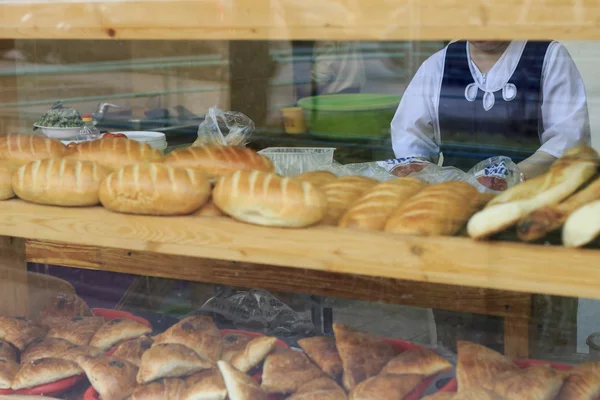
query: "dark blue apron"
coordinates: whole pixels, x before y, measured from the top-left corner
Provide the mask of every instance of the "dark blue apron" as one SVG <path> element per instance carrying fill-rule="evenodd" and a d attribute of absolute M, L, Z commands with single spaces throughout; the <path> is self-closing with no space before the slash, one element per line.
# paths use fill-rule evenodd
<path fill-rule="evenodd" d="M 503 98 L 502 89 L 493 93 L 495 102 L 493 107 L 486 111 L 483 104 L 484 92 L 478 88 L 475 100 L 470 102 L 465 96 L 465 88 L 474 82 L 469 66 L 466 40 L 449 44 L 446 54 L 440 96 L 438 117 L 440 126 L 441 150 L 444 154 L 444 166 L 455 166 L 466 171 L 477 163 L 492 156 L 505 155 L 518 162 L 532 154 L 540 145 L 541 109 L 542 99 L 541 86 L 543 63 L 550 41 L 528 41 L 517 66 L 507 83 L 516 86 L 516 96 L 508 102 Z"/>

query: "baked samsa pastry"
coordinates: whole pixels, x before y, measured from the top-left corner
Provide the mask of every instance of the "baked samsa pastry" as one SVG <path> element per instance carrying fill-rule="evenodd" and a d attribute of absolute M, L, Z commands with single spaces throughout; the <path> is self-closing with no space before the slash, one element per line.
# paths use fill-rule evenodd
<path fill-rule="evenodd" d="M 79 375 L 84 372 L 77 363 L 59 358 L 44 358 L 28 362 L 22 363 L 20 368 L 13 380 L 12 389 L 15 390 L 30 388 L 41 385 L 58 381 L 67 378 Z"/>
<path fill-rule="evenodd" d="M 342 362 L 337 349 L 334 337 L 316 336 L 298 340 L 298 344 L 315 364 L 321 368 L 328 376 L 335 379 L 340 376 L 343 370 Z"/>
<path fill-rule="evenodd" d="M 83 356 L 78 358 L 78 363 L 85 373 L 94 389 L 98 392 L 102 400 L 122 400 L 126 398 L 133 392 L 136 387 L 136 381 L 137 367 L 134 365 L 123 360 L 117 359 L 113 357 L 91 357 Z"/>
<path fill-rule="evenodd" d="M 413 374 L 407 375 L 395 375 L 381 374 L 367 379 L 359 384 L 350 391 L 349 400 L 370 400 L 393 399 L 403 399 L 417 387 L 422 380 L 422 376 Z"/>
<path fill-rule="evenodd" d="M 333 323 L 333 329 L 335 334 L 336 344 L 343 366 L 343 384 L 345 389 L 349 391 L 362 381 L 378 374 L 382 369 L 398 352 L 388 343 L 370 334 L 358 331 L 347 326 Z"/>
<path fill-rule="evenodd" d="M 88 345 L 94 335 L 106 322 L 103 317 L 75 317 L 71 318 L 63 318 L 60 324 L 49 323 L 53 325 L 46 337 L 53 338 L 58 338 L 66 340 L 75 345 L 81 346 Z"/>
<path fill-rule="evenodd" d="M 73 345 L 69 348 L 68 348 L 59 354 L 57 357 L 63 359 L 75 362 L 77 362 L 77 359 L 82 356 L 97 357 L 103 354 L 104 352 L 103 350 L 95 347 L 89 346 L 79 346 Z"/>
<path fill-rule="evenodd" d="M 84 300 L 75 294 L 71 293 L 58 293 L 42 310 L 40 313 L 40 321 L 44 322 L 44 319 L 58 317 L 69 317 L 67 318 L 93 316 L 92 312 Z"/>
<path fill-rule="evenodd" d="M 261 387 L 268 393 L 294 393 L 303 385 L 313 380 L 324 376 L 323 372 L 315 365 L 311 361 L 305 354 L 290 350 L 269 354 L 264 363 L 262 381 Z"/>
<path fill-rule="evenodd" d="M 37 325 L 28 319 L 20 317 L 8 317 L 0 316 L 0 339 L 9 343 L 21 351 L 22 351 L 30 344 L 36 340 L 44 337 L 47 332 L 45 328 Z"/>
<path fill-rule="evenodd" d="M 142 355 L 140 366 L 136 379 L 139 384 L 146 384 L 152 381 L 163 378 L 175 378 L 188 376 L 205 369 L 211 368 L 211 364 L 201 359 L 199 355 L 193 350 L 183 345 L 177 344 L 159 344 L 153 346 Z"/>
<path fill-rule="evenodd" d="M 183 395 L 186 389 L 186 383 L 182 379 L 170 378 L 150 383 L 149 385 L 138 386 L 127 400 L 171 400 L 169 399 L 178 400 L 183 399 Z"/>
<path fill-rule="evenodd" d="M 452 364 L 432 350 L 425 348 L 418 348 L 404 352 L 390 360 L 385 366 L 381 372 L 383 374 L 416 374 L 425 376 L 425 377 L 434 375 L 452 368 Z"/>
<path fill-rule="evenodd" d="M 120 344 L 112 355 L 113 357 L 122 359 L 127 361 L 139 367 L 141 362 L 142 355 L 148 350 L 152 347 L 153 341 L 150 337 L 144 335 L 140 337 L 134 339 L 128 340 Z"/>
<path fill-rule="evenodd" d="M 476 388 L 482 388 L 492 390 L 494 381 L 498 375 L 504 372 L 518 371 L 519 367 L 514 364 L 511 360 L 497 352 L 486 347 L 466 341 L 457 341 L 457 347 L 458 355 L 456 373 L 458 388 L 458 392 L 467 391 Z"/>
<path fill-rule="evenodd" d="M 118 343 L 125 340 L 136 338 L 140 336 L 149 334 L 153 331 L 150 327 L 130 319 L 116 319 L 105 322 L 91 339 L 89 345 L 91 346 L 100 348 L 104 350 L 108 350 Z"/>
<path fill-rule="evenodd" d="M 223 340 L 221 334 L 211 318 L 206 316 L 190 316 L 177 323 L 161 334 L 154 337 L 154 344 L 181 344 L 195 351 L 202 359 L 214 364 L 219 360 L 223 344 Z"/>
<path fill-rule="evenodd" d="M 212 368 L 197 373 L 187 378 L 186 379 L 187 388 L 183 395 L 182 400 L 225 400 L 227 396 L 227 389 L 221 373 L 218 368 Z"/>
<path fill-rule="evenodd" d="M 20 366 L 16 361 L 8 359 L 4 359 L 0 358 L 0 389 L 10 389 L 12 385 L 13 380 L 15 376 L 19 370 Z"/>
<path fill-rule="evenodd" d="M 3 340 L 0 340 L 0 359 L 15 361 L 17 360 L 17 352 L 15 348 L 10 343 Z"/>
<path fill-rule="evenodd" d="M 423 396 L 422 400 L 453 400 L 455 396 L 458 393 L 452 392 L 438 392 L 424 397 Z"/>
<path fill-rule="evenodd" d="M 242 372 L 246 373 L 263 361 L 268 354 L 272 352 L 275 347 L 277 339 L 274 337 L 268 337 L 259 337 L 255 338 L 248 343 L 244 350 L 235 355 L 231 360 L 230 364 L 235 368 Z"/>
<path fill-rule="evenodd" d="M 334 381 L 332 379 L 323 377 L 311 381 L 300 387 L 296 393 L 288 398 L 287 400 L 347 400 L 347 396 L 344 390 Z"/>
<path fill-rule="evenodd" d="M 342 217 L 354 202 L 355 202 L 363 195 L 374 187 L 378 182 L 377 180 L 361 176 L 345 176 L 337 179 L 321 187 L 321 188 L 327 199 L 327 211 L 322 223 L 329 225 L 337 225 Z"/>
<path fill-rule="evenodd" d="M 328 171 L 311 171 L 309 172 L 305 172 L 295 176 L 294 178 L 312 184 L 317 187 L 321 187 L 336 180 L 338 177 L 334 174 Z"/>
<path fill-rule="evenodd" d="M 489 390 L 478 388 L 458 393 L 452 392 L 440 392 L 424 397 L 423 400 L 508 400 L 497 394 Z"/>
<path fill-rule="evenodd" d="M 255 381 L 247 375 L 234 368 L 228 363 L 224 361 L 218 361 L 218 367 L 223 377 L 227 390 L 229 400 L 267 400 L 267 395 Z"/>
<path fill-rule="evenodd" d="M 505 398 L 511 399 L 528 400 L 554 400 L 558 394 L 566 377 L 566 373 L 554 369 L 548 365 L 537 365 L 525 369 L 505 372 L 497 375 L 494 380 L 492 391 Z"/>
<path fill-rule="evenodd" d="M 38 339 L 30 344 L 21 355 L 20 359 L 21 363 L 27 363 L 38 359 L 45 358 L 59 357 L 63 352 L 71 348 L 73 345 L 69 342 L 65 340 L 56 338 L 47 338 Z"/>
<path fill-rule="evenodd" d="M 600 395 L 600 362 L 588 362 L 579 365 L 576 367 L 568 371 L 568 375 L 561 389 L 557 399 L 564 400 L 596 400 Z"/>
<path fill-rule="evenodd" d="M 252 337 L 246 335 L 235 333 L 229 333 L 224 335 L 223 336 L 223 347 L 221 355 L 221 360 L 225 361 L 230 362 L 233 357 L 238 353 L 244 350 L 246 346 L 252 339 Z"/>

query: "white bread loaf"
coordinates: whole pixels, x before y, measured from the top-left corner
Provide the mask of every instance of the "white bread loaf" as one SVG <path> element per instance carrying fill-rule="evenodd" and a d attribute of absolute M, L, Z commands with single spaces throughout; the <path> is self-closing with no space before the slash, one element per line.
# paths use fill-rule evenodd
<path fill-rule="evenodd" d="M 337 225 L 344 214 L 354 202 L 371 189 L 379 182 L 377 180 L 361 176 L 344 176 L 324 185 L 322 189 L 328 201 L 327 211 L 322 223 L 329 225 Z"/>
<path fill-rule="evenodd" d="M 0 200 L 6 200 L 11 198 L 15 196 L 12 185 L 12 175 L 16 169 L 15 165 L 6 160 L 0 160 Z"/>
<path fill-rule="evenodd" d="M 98 192 L 100 184 L 108 175 L 110 171 L 102 166 L 92 162 L 74 160 L 64 159 L 51 159 L 35 161 L 19 168 L 13 175 L 12 182 L 14 191 L 19 198 L 35 203 L 62 206 L 91 206 L 99 203 Z"/>
<path fill-rule="evenodd" d="M 205 176 L 199 171 L 169 166 L 159 163 L 142 163 L 127 166 L 110 174 L 101 184 L 99 194 L 102 205 L 112 211 L 135 214 L 152 215 L 183 215 L 192 213 L 204 205 L 210 197 L 210 184 Z"/>
<path fill-rule="evenodd" d="M 125 166 L 145 162 L 158 162 L 162 160 L 162 155 L 158 150 L 153 148 L 148 144 L 125 138 L 117 137 L 119 138 L 104 138 L 78 144 L 69 150 L 67 157 L 74 159 L 97 162 L 102 165 L 112 170 L 116 170 Z"/>
<path fill-rule="evenodd" d="M 6 160 L 18 166 L 26 164 L 33 161 L 54 158 L 62 158 L 67 152 L 67 148 L 61 142 L 43 136 L 19 134 L 8 134 L 0 137 L 0 159 Z"/>
<path fill-rule="evenodd" d="M 600 233 L 600 200 L 596 200 L 578 209 L 569 216 L 566 221 L 563 228 L 562 235 L 563 244 L 568 247 L 580 247 L 589 243 L 597 237 Z"/>
<path fill-rule="evenodd" d="M 274 166 L 271 160 L 249 148 L 230 146 L 202 146 L 200 147 L 189 147 L 175 150 L 169 154 L 164 159 L 164 163 L 172 166 L 196 169 L 201 171 L 211 179 L 216 179 L 239 170 L 255 170 L 267 172 L 275 172 Z"/>
<path fill-rule="evenodd" d="M 305 227 L 319 222 L 325 214 L 327 201 L 323 193 L 312 185 L 292 178 L 283 178 L 275 174 L 258 171 L 238 171 L 233 174 L 222 178 L 217 183 L 213 192 L 213 201 L 225 213 L 239 220 L 258 225 L 282 227 Z"/>
<path fill-rule="evenodd" d="M 312 184 L 317 187 L 321 187 L 336 180 L 338 177 L 334 174 L 328 171 L 312 171 L 306 172 L 295 176 L 295 178 Z"/>

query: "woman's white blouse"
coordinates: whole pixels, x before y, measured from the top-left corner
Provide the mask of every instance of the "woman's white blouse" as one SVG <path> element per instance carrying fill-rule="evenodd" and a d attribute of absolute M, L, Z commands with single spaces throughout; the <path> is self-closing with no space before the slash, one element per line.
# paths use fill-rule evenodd
<path fill-rule="evenodd" d="M 567 149 L 580 144 L 591 144 L 590 129 L 585 89 L 582 78 L 566 48 L 557 42 L 552 42 L 547 51 L 542 70 L 542 95 L 540 137 L 540 150 L 559 158 Z M 444 139 L 440 132 L 438 116 L 439 98 L 443 74 L 446 48 L 433 55 L 422 64 L 404 93 L 391 124 L 393 150 L 396 157 L 421 157 L 436 163 L 439 155 L 439 145 Z M 507 83 L 519 63 L 526 41 L 512 41 L 502 56 L 489 72 L 484 76 L 469 58 L 469 64 L 474 83 L 465 87 L 465 97 L 470 98 L 477 88 L 488 94 L 501 90 L 504 97 L 509 98 L 519 89 Z M 493 99 L 485 95 L 482 106 L 486 109 L 493 107 Z"/>

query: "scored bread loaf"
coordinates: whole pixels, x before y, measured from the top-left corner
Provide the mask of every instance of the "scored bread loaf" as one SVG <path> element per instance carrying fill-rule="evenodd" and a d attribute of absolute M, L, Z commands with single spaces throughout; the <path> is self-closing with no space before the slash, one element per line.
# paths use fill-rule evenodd
<path fill-rule="evenodd" d="M 295 176 L 295 178 L 312 184 L 317 187 L 321 187 L 327 184 L 336 180 L 338 176 L 328 171 L 312 171 L 306 172 Z"/>
<path fill-rule="evenodd" d="M 563 244 L 568 247 L 580 247 L 592 242 L 600 233 L 600 200 L 596 200 L 580 208 L 571 214 L 567 219 L 563 227 L 562 236 Z"/>
<path fill-rule="evenodd" d="M 232 146 L 202 146 L 200 147 L 189 147 L 175 150 L 164 158 L 164 163 L 172 166 L 190 168 L 200 170 L 211 179 L 218 178 L 232 173 L 238 170 L 257 170 L 267 172 L 274 172 L 274 166 L 270 159 L 248 148 Z"/>
<path fill-rule="evenodd" d="M 69 150 L 67 157 L 74 159 L 98 162 L 100 164 L 112 170 L 116 170 L 128 165 L 144 162 L 158 162 L 163 158 L 159 150 L 153 148 L 148 144 L 125 138 L 118 137 L 116 138 L 104 138 L 78 144 Z"/>
<path fill-rule="evenodd" d="M 210 184 L 205 176 L 199 171 L 190 169 L 172 167 L 161 163 L 144 163 L 127 166 L 109 175 L 101 184 L 99 194 L 102 205 L 112 211 L 135 214 L 152 215 L 184 215 L 194 212 L 207 202 L 210 196 Z"/>
<path fill-rule="evenodd" d="M 0 160 L 0 200 L 6 200 L 11 198 L 15 196 L 12 184 L 12 175 L 16 169 L 15 165 L 10 162 L 6 160 Z"/>
<path fill-rule="evenodd" d="M 51 139 L 46 137 L 34 135 L 16 134 L 8 134 L 0 137 L 0 158 L 18 166 L 26 164 L 33 161 L 54 158 L 62 158 L 67 152 L 67 148 L 59 141 Z"/>
<path fill-rule="evenodd" d="M 367 177 L 359 176 L 344 176 L 323 186 L 322 189 L 327 199 L 327 211 L 322 223 L 328 225 L 337 225 L 342 216 L 350 207 L 357 200 L 364 194 L 376 185 L 379 181 Z"/>
<path fill-rule="evenodd" d="M 222 211 L 236 219 L 253 224 L 268 226 L 285 227 L 304 227 L 317 223 L 324 217 L 327 206 L 327 201 L 323 193 L 312 185 L 292 178 L 283 178 L 275 174 L 258 171 L 238 171 L 233 174 L 222 178 L 217 183 L 213 192 L 213 201 Z"/>
<path fill-rule="evenodd" d="M 192 214 L 196 216 L 209 217 L 215 217 L 226 216 L 226 214 L 219 209 L 211 198 L 199 209 L 195 212 Z"/>
<path fill-rule="evenodd" d="M 368 231 L 379 231 L 383 229 L 387 220 L 393 212 L 407 200 L 421 190 L 427 183 L 418 179 L 407 177 L 403 177 L 380 183 L 376 185 L 364 195 L 356 201 L 352 207 L 344 214 L 339 224 L 340 227 L 350 228 Z"/>
<path fill-rule="evenodd" d="M 108 175 L 110 171 L 102 166 L 92 162 L 74 160 L 64 159 L 51 159 L 34 161 L 21 167 L 13 174 L 12 181 L 14 191 L 18 197 L 24 200 L 40 204 L 63 206 L 91 206 L 99 203 L 98 191 L 101 183 Z"/>
<path fill-rule="evenodd" d="M 454 235 L 462 229 L 472 215 L 477 211 L 481 204 L 478 191 L 475 187 L 465 182 L 457 181 L 451 181 L 427 186 L 418 193 L 409 199 L 390 217 L 385 226 L 385 231 L 408 235 L 427 236 L 439 236 Z"/>

